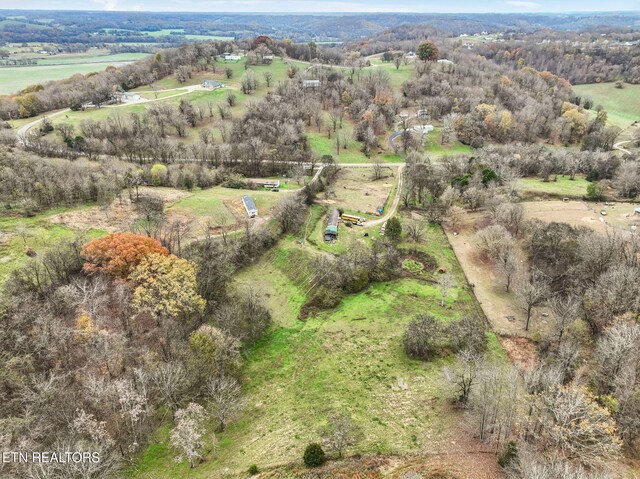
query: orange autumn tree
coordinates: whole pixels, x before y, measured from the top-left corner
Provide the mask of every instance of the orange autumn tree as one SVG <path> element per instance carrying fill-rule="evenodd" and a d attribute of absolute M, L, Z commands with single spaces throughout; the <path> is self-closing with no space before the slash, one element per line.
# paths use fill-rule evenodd
<path fill-rule="evenodd" d="M 81 253 L 85 260 L 84 270 L 88 272 L 96 272 L 101 271 L 122 278 L 127 278 L 138 264 L 150 254 L 168 255 L 169 251 L 156 240 L 145 236 L 129 233 L 113 233 L 102 238 L 93 240 L 84 245 Z"/>

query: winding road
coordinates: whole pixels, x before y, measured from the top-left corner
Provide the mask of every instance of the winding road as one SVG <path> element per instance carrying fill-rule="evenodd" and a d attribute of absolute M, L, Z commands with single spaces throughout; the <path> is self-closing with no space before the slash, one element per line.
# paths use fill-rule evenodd
<path fill-rule="evenodd" d="M 614 144 L 613 147 L 613 148 L 623 152 L 623 153 L 631 155 L 633 153 L 632 152 L 622 147 L 621 145 L 629 143 L 633 141 L 634 140 L 624 140 L 626 141 L 621 141 Z"/>

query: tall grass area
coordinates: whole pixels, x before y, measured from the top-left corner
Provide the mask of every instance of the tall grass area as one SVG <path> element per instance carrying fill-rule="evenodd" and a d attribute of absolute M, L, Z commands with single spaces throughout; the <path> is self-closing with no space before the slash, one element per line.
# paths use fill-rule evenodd
<path fill-rule="evenodd" d="M 576 85 L 572 87 L 578 95 L 592 99 L 594 103 L 594 112 L 597 105 L 602 105 L 607 112 L 608 116 L 608 125 L 618 126 L 624 129 L 629 126 L 635 121 L 640 121 L 640 85 L 624 84 L 624 88 L 620 89 L 615 87 L 615 83 L 601 83 L 597 84 L 592 84 Z"/>
<path fill-rule="evenodd" d="M 386 151 L 380 154 L 373 152 L 371 157 L 367 157 L 361 150 L 361 143 L 353 139 L 353 132 L 351 127 L 345 123 L 343 128 L 337 130 L 337 134 L 346 136 L 347 140 L 347 148 L 343 148 L 342 143 L 338 153 L 336 145 L 335 132 L 329 139 L 326 133 L 318 131 L 312 127 L 307 132 L 309 143 L 313 151 L 320 156 L 327 155 L 331 155 L 337 163 L 354 164 L 371 163 L 375 162 L 377 158 L 386 163 L 403 163 L 403 159 L 391 151 Z M 384 136 L 378 139 L 382 145 L 386 139 Z"/>
<path fill-rule="evenodd" d="M 17 217 L 0 217 L 0 288 L 13 270 L 25 264 L 30 259 L 26 254 L 27 247 L 37 254 L 41 254 L 51 247 L 65 240 L 73 239 L 79 232 L 71 228 L 50 223 L 47 218 L 51 216 L 69 210 L 64 208 L 58 208 L 29 218 Z M 106 232 L 94 229 L 82 233 L 88 239 L 104 236 Z"/>
<path fill-rule="evenodd" d="M 275 324 L 270 334 L 249 352 L 244 370 L 247 407 L 239 420 L 218 436 L 220 446 L 207 454 L 207 460 L 195 469 L 173 460 L 175 454 L 167 444 L 169 426 L 158 431 L 154 443 L 147 448 L 129 475 L 136 478 L 182 478 L 239 477 L 254 463 L 262 469 L 300 459 L 307 443 L 318 440 L 329 415 L 336 410 L 346 412 L 366 433 L 358 445 L 349 453 L 411 453 L 428 449 L 433 437 L 441 437 L 462 418 L 447 405 L 449 397 L 441 375 L 443 366 L 452 360 L 448 358 L 427 362 L 409 360 L 403 352 L 402 338 L 407 322 L 419 313 L 428 312 L 445 321 L 451 321 L 475 308 L 466 284 L 461 281 L 444 306 L 440 307 L 440 293 L 432 282 L 415 278 L 406 278 L 372 285 L 363 292 L 345 297 L 335 309 L 322 312 L 304 321 L 298 320 L 298 314 L 306 299 L 310 261 L 321 252 L 309 245 L 302 246 L 290 239 L 285 239 L 258 263 L 240 273 L 233 283 L 239 288 L 251 287 L 261 292 L 271 310 Z M 461 272 L 441 230 L 431 227 L 422 248 L 445 250 L 438 258 L 461 280 Z M 489 347 L 499 352 L 500 346 L 492 336 Z"/>

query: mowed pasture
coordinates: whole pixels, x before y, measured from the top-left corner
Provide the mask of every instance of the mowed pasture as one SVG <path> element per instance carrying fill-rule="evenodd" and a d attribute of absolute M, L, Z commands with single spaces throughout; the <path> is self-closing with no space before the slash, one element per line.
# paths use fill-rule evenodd
<path fill-rule="evenodd" d="M 288 193 L 284 191 L 276 192 L 265 190 L 249 190 L 218 187 L 213 187 L 196 191 L 175 202 L 165 210 L 170 217 L 178 217 L 192 223 L 195 236 L 201 235 L 211 226 L 217 233 L 220 227 L 231 229 L 239 229 L 248 219 L 241 197 L 245 194 L 252 198 L 258 210 L 258 219 L 265 219 L 271 216 L 272 210 L 280 198 Z"/>
<path fill-rule="evenodd" d="M 133 54 L 125 54 L 94 56 L 84 57 L 81 61 L 79 57 L 75 59 L 66 58 L 61 60 L 59 65 L 54 58 L 39 61 L 40 65 L 19 67 L 0 67 L 0 94 L 8 94 L 15 93 L 28 86 L 49 81 L 65 79 L 76 74 L 86 74 L 101 71 L 110 66 L 119 66 L 143 58 L 148 55 L 132 53 Z"/>
<path fill-rule="evenodd" d="M 282 195 L 287 195 L 285 191 L 277 193 L 266 190 L 252 190 L 234 189 L 217 186 L 211 188 L 188 191 L 165 187 L 143 187 L 139 189 L 140 196 L 152 196 L 163 200 L 165 207 L 165 212 L 169 221 L 179 220 L 191 225 L 189 237 L 202 237 L 208 228 L 212 228 L 212 233 L 220 232 L 218 228 L 223 227 L 227 230 L 234 230 L 240 228 L 248 218 L 241 199 L 244 194 L 250 196 L 258 208 L 259 218 L 269 218 L 274 206 Z M 139 214 L 136 203 L 129 200 L 127 193 L 123 192 L 120 198 L 107 207 L 94 205 L 66 210 L 47 218 L 48 222 L 64 227 L 80 230 L 95 228 L 108 232 L 127 231 L 134 225 Z"/>
<path fill-rule="evenodd" d="M 426 133 L 426 137 L 424 143 L 425 147 L 425 151 L 429 156 L 440 157 L 448 155 L 465 154 L 471 155 L 473 151 L 469 146 L 462 143 L 458 140 L 454 140 L 447 144 L 442 144 L 440 140 L 440 127 L 435 127 L 433 131 Z M 401 141 L 401 137 L 395 140 L 397 145 Z"/>
<path fill-rule="evenodd" d="M 607 111 L 608 117 L 608 125 L 618 126 L 623 129 L 629 127 L 634 121 L 640 121 L 640 85 L 624 84 L 624 88 L 620 89 L 615 87 L 615 83 L 600 83 L 596 84 L 591 84 L 577 85 L 573 86 L 574 91 L 581 96 L 590 98 L 594 103 L 594 108 L 600 104 Z"/>
<path fill-rule="evenodd" d="M 609 231 L 629 231 L 634 227 L 640 226 L 640 215 L 635 214 L 634 211 L 638 204 L 621 202 L 611 203 L 596 203 L 573 201 L 547 201 L 543 202 L 523 202 L 527 218 L 550 222 L 562 222 L 578 227 L 586 227 L 602 233 Z"/>
<path fill-rule="evenodd" d="M 391 165 L 382 165 L 382 178 L 374 180 L 374 169 L 370 167 L 344 168 L 339 171 L 337 179 L 324 199 L 320 199 L 320 203 L 328 206 L 342 209 L 346 212 L 362 215 L 369 218 L 374 218 L 378 207 L 387 205 L 387 201 L 397 180 L 398 168 Z"/>
<path fill-rule="evenodd" d="M 342 139 L 340 149 L 337 148 L 336 143 L 335 134 L 330 138 L 325 134 L 320 133 L 312 129 L 308 130 L 307 135 L 309 143 L 314 152 L 320 156 L 331 155 L 337 163 L 354 164 L 358 164 L 373 163 L 377 158 L 386 163 L 399 163 L 404 161 L 402 158 L 391 151 L 382 149 L 368 157 L 361 151 L 361 143 L 355 140 L 351 135 L 352 131 L 350 127 L 345 125 L 342 130 L 338 130 L 337 134 L 343 136 L 346 140 L 347 147 L 345 148 Z M 378 140 L 383 146 L 386 140 L 384 136 Z"/>
<path fill-rule="evenodd" d="M 519 180 L 518 185 L 519 190 L 522 196 L 527 197 L 552 197 L 561 198 L 565 197 L 572 198 L 581 198 L 585 196 L 587 191 L 587 186 L 591 183 L 584 178 L 578 177 L 572 180 L 567 176 L 558 176 L 547 181 L 537 178 L 523 178 Z"/>

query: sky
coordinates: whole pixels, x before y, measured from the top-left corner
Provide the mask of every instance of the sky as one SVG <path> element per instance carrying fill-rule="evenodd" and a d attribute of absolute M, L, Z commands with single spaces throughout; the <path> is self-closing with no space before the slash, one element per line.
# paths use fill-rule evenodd
<path fill-rule="evenodd" d="M 476 13 L 569 12 L 594 11 L 640 11 L 640 0 L 445 0 L 317 0 L 0 0 L 0 9 L 93 10 L 120 11 L 171 11 L 194 12 L 299 12 L 303 13 L 324 12 L 399 12 L 450 13 Z"/>

